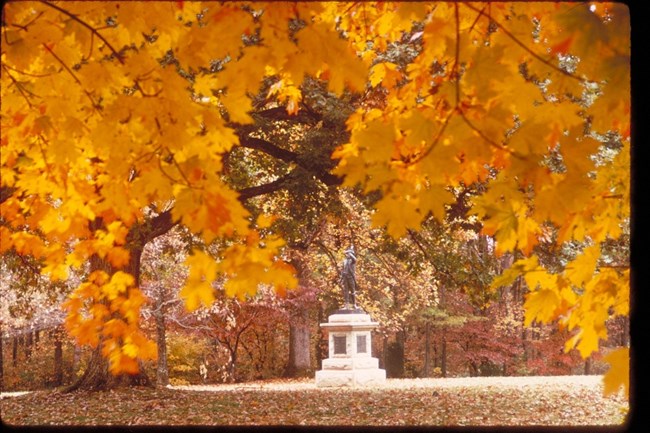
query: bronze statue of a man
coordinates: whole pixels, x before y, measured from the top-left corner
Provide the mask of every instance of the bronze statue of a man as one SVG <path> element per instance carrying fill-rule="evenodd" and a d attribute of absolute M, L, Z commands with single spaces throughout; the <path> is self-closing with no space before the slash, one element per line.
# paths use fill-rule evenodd
<path fill-rule="evenodd" d="M 343 262 L 343 268 L 341 274 L 341 282 L 343 289 L 344 300 L 346 308 L 351 305 L 356 309 L 355 289 L 356 291 L 355 269 L 356 257 L 354 253 L 354 247 L 352 246 L 345 251 L 345 258 Z"/>

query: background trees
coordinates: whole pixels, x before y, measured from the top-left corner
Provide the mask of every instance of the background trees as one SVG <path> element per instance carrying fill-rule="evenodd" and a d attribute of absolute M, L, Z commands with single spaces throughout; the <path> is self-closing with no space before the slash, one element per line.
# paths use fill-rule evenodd
<path fill-rule="evenodd" d="M 295 287 L 313 287 L 304 255 L 315 245 L 334 263 L 339 244 L 356 243 L 365 250 L 367 296 L 362 302 L 396 335 L 394 350 L 400 359 L 409 322 L 421 320 L 431 343 L 431 320 L 413 312 L 423 310 L 443 321 L 441 349 L 447 350 L 447 326 L 486 316 L 499 288 L 525 283 L 523 324 L 557 322 L 571 334 L 566 349 L 576 348 L 587 359 L 608 336 L 607 323 L 615 316 L 627 317 L 629 309 L 629 266 L 624 258 L 629 226 L 629 12 L 622 4 L 430 3 L 236 3 L 60 3 L 11 1 L 3 10 L 2 44 L 2 253 L 32 256 L 51 281 L 64 280 L 74 271 L 85 277 L 66 301 L 68 330 L 82 343 L 92 345 L 114 374 L 136 373 L 140 361 L 157 358 L 157 348 L 141 329 L 142 255 L 146 245 L 179 223 L 193 236 L 185 263 L 189 272 L 179 293 L 189 310 L 208 308 L 224 294 L 243 300 L 268 285 L 281 294 Z M 326 224 L 343 222 L 349 233 L 334 235 L 335 249 L 319 239 Z M 625 378 L 626 348 L 616 353 L 612 378 Z M 466 359 L 475 370 L 514 354 Z M 498 257 L 510 252 L 515 261 L 495 280 Z M 461 236 L 455 241 L 441 241 L 430 231 L 435 217 L 447 237 Z M 452 227 L 457 217 L 478 231 L 471 236 Z M 447 258 L 435 254 L 435 244 L 450 242 L 453 253 Z M 351 213 L 345 214 L 343 194 L 359 195 Z M 492 332 L 488 319 L 475 319 L 476 332 Z M 296 341 L 307 341 L 305 331 L 290 321 Z M 389 234 L 372 232 L 367 222 Z M 350 216 L 361 216 L 356 227 Z"/>

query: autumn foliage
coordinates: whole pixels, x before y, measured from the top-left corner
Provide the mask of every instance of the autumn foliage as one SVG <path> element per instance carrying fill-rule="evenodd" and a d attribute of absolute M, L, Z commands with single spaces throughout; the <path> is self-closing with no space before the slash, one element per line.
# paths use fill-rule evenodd
<path fill-rule="evenodd" d="M 630 213 L 630 155 L 629 12 L 620 3 L 308 2 L 301 3 L 131 2 L 79 2 L 21 1 L 4 5 L 2 30 L 1 253 L 11 250 L 42 260 L 42 273 L 54 280 L 66 279 L 72 270 L 88 274 L 66 302 L 68 330 L 82 343 L 101 347 L 114 373 L 137 371 L 137 359 L 155 359 L 155 346 L 138 329 L 139 308 L 144 299 L 139 287 L 136 255 L 139 232 L 158 217 L 182 224 L 204 243 L 222 242 L 218 262 L 198 248 L 186 261 L 190 273 L 181 294 L 190 310 L 213 304 L 213 280 L 223 281 L 226 294 L 244 299 L 265 284 L 281 292 L 297 286 L 293 268 L 281 259 L 283 238 L 271 230 L 272 215 L 253 217 L 223 178 L 224 155 L 240 145 L 242 128 L 252 123 L 256 97 L 264 87 L 265 98 L 299 115 L 306 77 L 319 80 L 335 95 L 355 95 L 355 110 L 346 121 L 350 139 L 331 154 L 343 186 L 379 196 L 371 221 L 397 239 L 416 229 L 431 215 L 442 221 L 459 188 L 480 182 L 483 192 L 472 199 L 471 214 L 496 241 L 496 253 L 517 252 L 518 260 L 491 284 L 494 290 L 523 276 L 530 290 L 525 302 L 526 323 L 555 321 L 572 333 L 565 346 L 587 357 L 607 338 L 605 323 L 612 316 L 629 314 L 629 268 L 612 263 L 604 254 L 603 243 L 621 238 Z M 536 253 L 542 239 L 559 247 L 578 244 L 578 254 L 559 269 L 547 269 Z M 605 381 L 609 390 L 627 381 L 628 350 L 611 353 L 612 373 Z M 406 56 L 390 55 L 398 44 L 411 46 Z"/>

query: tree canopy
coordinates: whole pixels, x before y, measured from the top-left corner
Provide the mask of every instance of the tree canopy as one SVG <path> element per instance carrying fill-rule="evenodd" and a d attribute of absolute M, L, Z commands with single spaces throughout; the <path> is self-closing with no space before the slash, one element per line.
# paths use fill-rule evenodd
<path fill-rule="evenodd" d="M 155 358 L 155 345 L 138 330 L 139 308 L 145 300 L 139 288 L 139 262 L 144 244 L 179 223 L 206 244 L 220 244 L 218 261 L 197 246 L 184 264 L 190 269 L 181 295 L 190 310 L 215 302 L 214 280 L 223 280 L 226 294 L 244 298 L 266 284 L 281 292 L 297 286 L 294 269 L 282 258 L 283 230 L 273 222 L 282 210 L 276 206 L 243 206 L 248 198 L 296 186 L 295 176 L 319 182 L 305 189 L 305 198 L 324 193 L 326 188 L 352 188 L 367 195 L 373 207 L 372 221 L 397 240 L 431 217 L 444 221 L 462 188 L 481 185 L 468 206 L 471 219 L 496 240 L 496 253 L 517 252 L 515 264 L 492 282 L 493 290 L 523 276 L 530 289 L 526 302 L 526 323 L 554 321 L 575 332 L 567 344 L 587 358 L 607 336 L 604 322 L 613 315 L 629 315 L 629 264 L 612 262 L 605 246 L 627 234 L 630 214 L 630 30 L 628 9 L 620 3 L 328 2 L 268 3 L 232 2 L 80 2 L 18 1 L 5 4 L 2 24 L 1 251 L 33 256 L 52 281 L 65 280 L 73 269 L 87 274 L 66 302 L 68 330 L 83 343 L 101 347 L 115 374 L 137 372 L 137 360 Z M 570 243 L 574 256 L 550 268 L 537 256 L 542 241 L 560 250 Z M 627 349 L 612 353 L 608 389 L 627 381 Z M 285 165 L 249 164 L 247 150 L 264 153 Z M 314 141 L 300 139 L 323 128 L 331 132 Z M 273 134 L 262 123 L 273 112 Z"/>

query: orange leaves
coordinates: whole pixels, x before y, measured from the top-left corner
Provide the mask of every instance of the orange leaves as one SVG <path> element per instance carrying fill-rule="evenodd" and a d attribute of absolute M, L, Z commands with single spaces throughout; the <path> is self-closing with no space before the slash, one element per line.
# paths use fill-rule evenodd
<path fill-rule="evenodd" d="M 516 182 L 499 175 L 496 180 L 490 183 L 490 187 L 486 193 L 474 199 L 474 210 L 483 220 L 483 233 L 494 236 L 497 242 L 496 249 L 497 255 L 519 248 L 527 255 L 531 252 L 533 247 L 538 243 L 538 236 L 542 233 L 539 223 L 530 218 L 530 208 L 524 195 L 516 188 Z"/>
<path fill-rule="evenodd" d="M 556 304 L 558 304 L 560 299 L 554 290 L 548 289 L 540 289 L 526 295 L 526 300 L 524 304 L 525 314 L 525 325 L 529 327 L 533 320 L 538 320 L 543 323 L 551 321 L 555 316 Z"/>
<path fill-rule="evenodd" d="M 603 379 L 604 389 L 604 394 L 608 395 L 616 393 L 622 386 L 626 397 L 629 398 L 629 389 L 630 373 L 629 369 L 630 361 L 630 348 L 620 348 L 611 352 L 604 357 L 605 361 L 609 363 L 610 367 L 608 371 L 605 374 Z"/>
<path fill-rule="evenodd" d="M 157 355 L 156 345 L 145 337 L 139 329 L 139 311 L 144 299 L 139 289 L 133 287 L 134 279 L 130 274 L 119 271 L 110 276 L 102 271 L 95 271 L 67 298 L 62 307 L 69 312 L 64 323 L 70 334 L 76 338 L 79 344 L 85 344 L 95 347 L 101 343 L 103 355 L 108 358 L 110 371 L 114 374 L 127 373 L 132 374 L 138 372 L 137 359 L 155 359 Z"/>
<path fill-rule="evenodd" d="M 371 86 L 375 87 L 380 84 L 385 88 L 389 89 L 394 87 L 402 78 L 402 74 L 396 69 L 396 65 L 393 63 L 387 62 L 383 62 L 374 65 L 371 70 L 370 75 L 370 82 Z"/>
<path fill-rule="evenodd" d="M 252 295 L 256 292 L 259 285 L 270 285 L 279 293 L 283 293 L 288 289 L 294 289 L 298 282 L 295 276 L 295 270 L 291 266 L 277 258 L 280 248 L 284 245 L 284 241 L 275 236 L 260 237 L 256 231 L 251 231 L 247 237 L 245 244 L 233 244 L 224 251 L 223 260 L 219 262 L 219 270 L 226 279 L 224 286 L 225 293 L 229 296 L 236 296 L 242 300 L 248 295 Z"/>
<path fill-rule="evenodd" d="M 578 349 L 582 357 L 586 358 L 599 349 L 599 340 L 607 338 L 605 323 L 612 316 L 629 314 L 629 270 L 621 272 L 611 268 L 603 267 L 599 268 L 600 248 L 597 244 L 584 248 L 574 260 L 567 264 L 561 273 L 551 273 L 539 264 L 538 258 L 534 255 L 517 261 L 507 270 L 493 281 L 491 288 L 512 284 L 518 276 L 523 276 L 530 290 L 526 296 L 525 309 L 525 322 L 527 326 L 536 321 L 547 323 L 557 320 L 570 330 L 576 330 L 572 338 L 566 342 L 565 350 Z"/>
<path fill-rule="evenodd" d="M 414 199 L 401 196 L 393 193 L 382 198 L 380 202 L 375 206 L 376 210 L 372 217 L 373 226 L 386 226 L 387 233 L 397 240 L 405 234 L 408 229 L 417 229 L 425 215 L 419 212 L 417 205 Z"/>
<path fill-rule="evenodd" d="M 189 309 L 212 303 L 212 281 L 224 277 L 228 294 L 245 297 L 261 283 L 283 290 L 296 284 L 290 268 L 273 258 L 280 252 L 279 239 L 263 238 L 248 226 L 249 215 L 222 177 L 222 155 L 239 143 L 232 124 L 252 123 L 253 100 L 265 79 L 275 80 L 266 97 L 275 97 L 290 115 L 298 113 L 305 74 L 326 81 L 329 90 L 359 104 L 347 123 L 351 138 L 332 155 L 339 160 L 335 173 L 345 177 L 344 184 L 382 193 L 372 220 L 396 238 L 417 227 L 430 213 L 442 221 L 446 205 L 454 200 L 449 188 L 486 182 L 487 191 L 474 200 L 474 211 L 483 221 L 484 233 L 495 236 L 498 253 L 517 249 L 530 257 L 546 223 L 555 224 L 558 245 L 571 240 L 593 242 L 567 268 L 554 274 L 535 269 L 526 278 L 533 291 L 528 298 L 528 321 L 568 317 L 567 326 L 582 330 L 574 342 L 584 354 L 597 347 L 608 307 L 626 315 L 628 289 L 624 275 L 598 269 L 601 241 L 620 237 L 629 214 L 629 115 L 629 10 L 620 4 L 577 5 L 530 3 L 478 5 L 471 3 L 265 3 L 252 7 L 227 3 L 82 3 L 13 2 L 6 7 L 3 26 L 1 184 L 17 191 L 1 205 L 3 248 L 45 259 L 45 272 L 62 279 L 69 266 L 80 267 L 95 254 L 119 270 L 130 261 L 125 236 L 152 203 L 160 209 L 173 203 L 172 216 L 205 241 L 245 239 L 228 247 L 217 264 L 197 253 L 187 264 L 192 269 L 184 293 Z M 116 371 L 133 371 L 135 357 L 149 352 L 130 328 L 141 300 L 128 282 L 117 277 L 111 282 L 91 282 L 79 291 L 105 300 L 109 313 L 119 315 L 127 328 L 115 325 L 104 348 Z M 86 297 L 68 303 L 80 337 L 96 345 L 107 313 Z M 594 165 L 600 142 L 584 135 L 586 117 L 593 132 L 619 131 L 624 149 Z M 578 58 L 573 75 L 561 71 L 561 52 Z M 72 310 L 89 308 L 91 320 L 84 321 Z M 106 227 L 98 230 L 90 224 L 99 217 Z M 376 100 L 362 93 L 371 87 Z M 599 97 L 576 100 L 590 92 Z M 586 290 L 577 298 L 573 286 Z M 559 162 L 548 162 L 553 151 Z"/>
<path fill-rule="evenodd" d="M 208 191 L 179 186 L 175 188 L 176 202 L 172 212 L 174 218 L 180 220 L 190 229 L 196 233 L 200 233 L 207 242 L 211 242 L 216 236 L 229 237 L 236 233 L 245 234 L 247 230 L 247 219 L 248 213 L 238 200 L 236 193 L 229 189 L 215 178 Z"/>
<path fill-rule="evenodd" d="M 283 294 L 288 289 L 294 289 L 297 285 L 294 268 L 276 258 L 284 242 L 272 235 L 261 239 L 257 231 L 250 231 L 243 243 L 235 243 L 225 249 L 220 258 L 216 259 L 201 251 L 196 251 L 186 259 L 185 265 L 189 267 L 189 276 L 180 294 L 185 301 L 186 307 L 190 312 L 202 306 L 207 307 L 211 306 L 215 298 L 213 283 L 219 278 L 223 281 L 223 288 L 227 296 L 236 297 L 243 299 L 256 293 L 260 285 L 272 286 L 276 292 Z"/>
<path fill-rule="evenodd" d="M 253 30 L 253 16 L 236 5 L 203 4 L 207 10 L 204 15 L 205 26 L 194 26 L 183 33 L 178 42 L 177 47 L 183 47 L 182 51 L 176 47 L 177 57 L 184 66 L 197 70 L 201 67 L 207 67 L 212 60 L 222 59 L 229 54 L 234 58 L 243 44 L 241 36 L 251 34 Z M 219 37 L 215 37 L 215 33 L 219 33 Z"/>
<path fill-rule="evenodd" d="M 284 78 L 279 80 L 271 86 L 267 94 L 267 97 L 277 95 L 277 99 L 280 103 L 284 103 L 286 106 L 287 113 L 292 114 L 296 114 L 299 110 L 299 104 L 302 99 L 302 94 L 299 88 L 294 85 L 290 79 Z"/>
<path fill-rule="evenodd" d="M 194 311 L 202 304 L 206 307 L 211 306 L 215 299 L 212 283 L 217 277 L 218 266 L 214 259 L 208 255 L 200 251 L 196 251 L 186 258 L 185 264 L 190 270 L 188 278 L 184 286 L 179 295 L 185 302 L 186 308 L 190 311 Z"/>
<path fill-rule="evenodd" d="M 346 84 L 354 91 L 362 91 L 365 86 L 367 75 L 367 70 L 364 64 L 356 56 L 345 41 L 339 38 L 338 34 L 324 24 L 319 23 L 305 27 L 296 34 L 300 51 L 300 56 L 291 60 L 295 62 L 303 61 L 304 72 L 316 76 L 323 72 L 328 71 L 328 87 L 337 94 L 341 94 Z M 293 71 L 292 80 L 298 84 L 302 82 L 303 78 L 299 71 Z M 312 57 L 318 52 L 317 58 Z M 326 65 L 324 69 L 322 64 Z"/>

